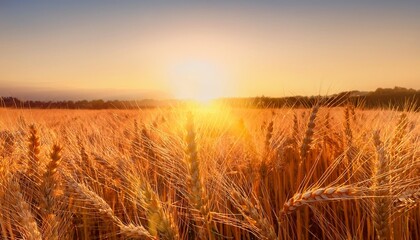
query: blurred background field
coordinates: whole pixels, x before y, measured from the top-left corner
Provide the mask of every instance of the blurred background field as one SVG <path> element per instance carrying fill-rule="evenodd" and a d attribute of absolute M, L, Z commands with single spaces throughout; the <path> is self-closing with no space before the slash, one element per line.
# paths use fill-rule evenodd
<path fill-rule="evenodd" d="M 409 111 L 375 110 L 364 110 L 351 105 L 335 108 L 315 104 L 314 108 L 252 109 L 238 109 L 214 105 L 153 109 L 121 110 L 78 110 L 0 109 L 1 169 L 0 221 L 3 239 L 123 239 L 134 238 L 185 239 L 389 239 L 416 239 L 420 237 L 419 180 L 419 113 Z"/>

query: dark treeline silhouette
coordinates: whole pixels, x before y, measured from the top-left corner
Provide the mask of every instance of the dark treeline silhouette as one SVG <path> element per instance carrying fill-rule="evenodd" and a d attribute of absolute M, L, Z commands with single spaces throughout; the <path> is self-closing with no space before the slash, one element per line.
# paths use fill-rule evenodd
<path fill-rule="evenodd" d="M 344 106 L 348 104 L 368 109 L 379 108 L 402 110 L 407 109 L 418 111 L 420 110 L 420 90 L 408 89 L 406 88 L 396 87 L 394 88 L 378 88 L 376 91 L 370 92 L 350 91 L 328 96 L 300 96 L 277 98 L 265 97 L 247 98 L 223 99 L 217 100 L 229 105 L 239 107 L 273 108 L 289 107 L 308 108 L 313 106 L 316 104 L 320 104 L 324 106 L 335 107 Z"/>
<path fill-rule="evenodd" d="M 148 108 L 153 108 L 161 106 L 167 106 L 171 104 L 177 104 L 173 101 L 142 100 L 137 101 L 131 100 L 115 100 L 109 101 L 99 100 L 95 100 L 87 101 L 89 100 L 73 101 L 33 101 L 31 100 L 27 101 L 23 101 L 17 98 L 11 97 L 2 97 L 0 101 L 0 106 L 11 108 L 21 108 L 44 109 L 125 109 Z"/>
<path fill-rule="evenodd" d="M 393 88 L 378 88 L 376 91 L 370 92 L 350 91 L 328 96 L 313 96 L 309 97 L 301 96 L 274 98 L 268 97 L 238 98 L 226 98 L 215 100 L 215 102 L 235 107 L 264 108 L 274 108 L 289 107 L 306 108 L 311 107 L 315 104 L 320 103 L 323 105 L 333 107 L 343 106 L 349 103 L 356 106 L 369 109 L 372 108 L 391 108 L 399 110 L 408 109 L 419 111 L 420 97 L 420 90 L 408 89 L 406 88 L 397 87 Z M 0 99 L 0 106 L 4 107 L 13 108 L 56 109 L 127 109 L 150 108 L 181 105 L 188 103 L 188 101 L 172 100 L 161 101 L 155 100 L 142 100 L 138 101 L 118 100 L 108 101 L 100 100 L 62 101 L 23 101 L 13 97 L 4 97 Z"/>

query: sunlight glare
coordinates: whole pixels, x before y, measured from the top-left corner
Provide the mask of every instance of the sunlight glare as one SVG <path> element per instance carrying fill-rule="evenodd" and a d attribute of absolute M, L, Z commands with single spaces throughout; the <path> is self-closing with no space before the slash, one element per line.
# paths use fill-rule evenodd
<path fill-rule="evenodd" d="M 224 96 L 227 90 L 226 82 L 227 80 L 226 73 L 218 66 L 207 61 L 189 60 L 177 64 L 171 67 L 169 73 L 169 79 L 171 83 L 174 96 L 180 99 L 189 99 L 198 101 L 202 103 L 207 103 L 213 99 Z"/>

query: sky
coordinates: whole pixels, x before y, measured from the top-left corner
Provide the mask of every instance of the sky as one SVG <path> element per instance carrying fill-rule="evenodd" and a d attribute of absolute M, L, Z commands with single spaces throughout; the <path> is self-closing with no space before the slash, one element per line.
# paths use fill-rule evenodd
<path fill-rule="evenodd" d="M 294 1 L 220 1 L 117 1 L 103 0 L 41 1 L 1 0 L 0 8 L 0 96 L 13 96 L 37 100 L 154 98 L 158 99 L 177 98 L 205 99 L 219 97 L 232 97 L 267 96 L 278 97 L 296 95 L 325 95 L 348 90 L 374 90 L 379 87 L 392 87 L 397 86 L 420 89 L 420 1 L 357 0 L 351 1 L 316 0 Z"/>

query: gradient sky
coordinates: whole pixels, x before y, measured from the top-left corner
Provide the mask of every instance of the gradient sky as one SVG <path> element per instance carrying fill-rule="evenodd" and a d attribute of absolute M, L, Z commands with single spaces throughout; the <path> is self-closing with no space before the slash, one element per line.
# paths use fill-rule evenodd
<path fill-rule="evenodd" d="M 276 96 L 328 94 L 346 90 L 373 90 L 379 87 L 390 87 L 399 86 L 420 89 L 420 1 L 398 0 L 394 1 L 374 0 L 338 1 L 328 0 L 286 1 L 202 1 L 109 1 L 105 0 L 89 1 L 11 1 L 0 1 L 0 94 L 39 99 L 104 98 L 146 97 L 151 98 L 206 98 L 224 96 Z"/>

